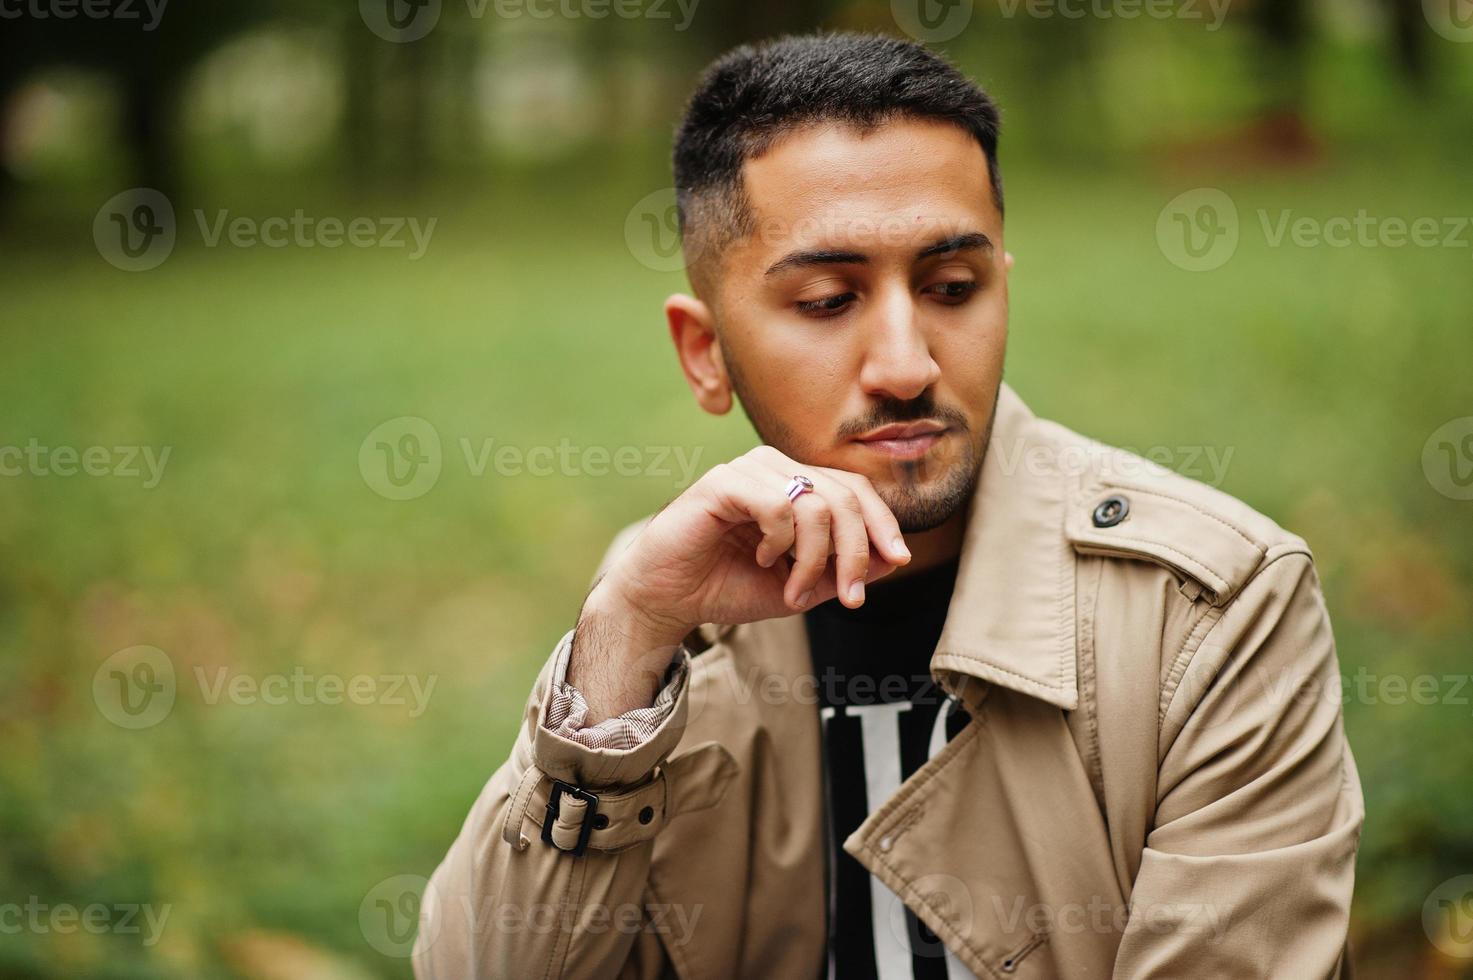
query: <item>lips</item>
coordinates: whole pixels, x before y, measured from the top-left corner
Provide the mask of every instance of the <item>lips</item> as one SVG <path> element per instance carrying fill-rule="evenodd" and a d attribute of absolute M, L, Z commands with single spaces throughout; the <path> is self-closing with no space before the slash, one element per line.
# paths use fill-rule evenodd
<path fill-rule="evenodd" d="M 946 433 L 947 427 L 935 422 L 918 422 L 906 424 L 895 424 L 878 429 L 856 440 L 862 445 L 897 460 L 915 460 L 925 455 Z"/>
<path fill-rule="evenodd" d="M 888 425 L 863 436 L 859 437 L 859 441 L 866 442 L 890 440 L 912 439 L 921 436 L 935 434 L 945 431 L 947 427 L 939 422 L 929 421 Z"/>

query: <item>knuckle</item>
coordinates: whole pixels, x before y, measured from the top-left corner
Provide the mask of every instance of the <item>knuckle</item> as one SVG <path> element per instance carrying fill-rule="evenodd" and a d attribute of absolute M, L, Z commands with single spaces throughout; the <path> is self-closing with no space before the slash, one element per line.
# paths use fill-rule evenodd
<path fill-rule="evenodd" d="M 780 534 L 791 528 L 792 524 L 788 509 L 784 506 L 779 504 L 773 504 L 762 510 L 760 515 L 762 527 L 769 533 L 775 532 Z"/>
<path fill-rule="evenodd" d="M 827 529 L 832 524 L 832 514 L 828 506 L 819 500 L 805 508 L 806 512 L 801 516 L 804 523 L 815 527 Z"/>

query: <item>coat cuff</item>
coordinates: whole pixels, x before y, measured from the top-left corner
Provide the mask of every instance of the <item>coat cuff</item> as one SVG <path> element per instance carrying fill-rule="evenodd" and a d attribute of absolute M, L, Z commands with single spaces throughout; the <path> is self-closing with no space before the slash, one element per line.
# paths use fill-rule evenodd
<path fill-rule="evenodd" d="M 678 695 L 685 682 L 689 667 L 689 656 L 683 645 L 676 648 L 664 675 L 662 686 L 651 705 L 633 709 L 590 726 L 585 726 L 588 708 L 584 695 L 565 680 L 574 636 L 571 630 L 564 637 L 554 655 L 550 696 L 543 712 L 542 727 L 562 738 L 593 749 L 629 750 L 648 742 L 668 719 L 674 710 Z"/>

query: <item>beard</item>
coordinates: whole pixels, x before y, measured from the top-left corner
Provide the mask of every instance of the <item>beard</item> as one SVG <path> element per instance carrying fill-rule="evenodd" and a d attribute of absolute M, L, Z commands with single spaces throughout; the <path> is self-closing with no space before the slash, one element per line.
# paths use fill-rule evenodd
<path fill-rule="evenodd" d="M 877 494 L 894 515 L 902 533 L 909 534 L 932 530 L 946 523 L 966 506 L 975 492 L 995 417 L 997 400 L 995 391 L 992 407 L 981 441 L 974 440 L 965 416 L 957 410 L 936 405 L 929 392 L 909 401 L 887 400 L 865 419 L 845 424 L 840 431 L 857 435 L 888 424 L 935 418 L 951 426 L 948 442 L 955 447 L 941 455 L 935 448 L 919 460 L 889 460 L 886 477 L 870 477 Z M 734 360 L 728 357 L 726 367 L 735 394 L 747 419 L 763 442 L 797 461 L 812 460 L 812 455 L 793 429 L 775 416 L 752 391 Z"/>

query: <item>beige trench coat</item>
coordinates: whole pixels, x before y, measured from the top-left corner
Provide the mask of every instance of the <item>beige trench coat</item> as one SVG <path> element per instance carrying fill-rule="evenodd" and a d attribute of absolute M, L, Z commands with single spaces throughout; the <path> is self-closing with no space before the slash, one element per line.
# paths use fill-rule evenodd
<path fill-rule="evenodd" d="M 1330 626 L 1307 544 L 1231 497 L 1038 418 L 1004 385 L 967 528 L 955 591 L 930 669 L 941 687 L 963 701 L 973 719 L 842 843 L 979 978 L 1311 978 L 1350 975 L 1345 939 L 1364 801 L 1343 731 L 1338 667 Z M 653 737 L 631 750 L 589 749 L 540 726 L 558 645 L 529 695 L 521 736 L 481 793 L 426 893 L 413 963 L 419 978 L 817 978 L 825 965 L 826 849 L 818 703 L 802 615 L 743 626 L 702 625 L 677 655 L 675 708 Z M 597 795 L 597 805 L 562 791 L 555 816 L 547 811 L 554 779 Z M 637 523 L 614 540 L 600 570 L 641 527 Z"/>

